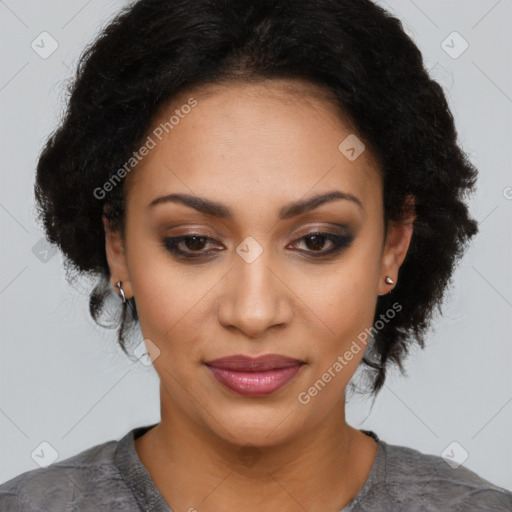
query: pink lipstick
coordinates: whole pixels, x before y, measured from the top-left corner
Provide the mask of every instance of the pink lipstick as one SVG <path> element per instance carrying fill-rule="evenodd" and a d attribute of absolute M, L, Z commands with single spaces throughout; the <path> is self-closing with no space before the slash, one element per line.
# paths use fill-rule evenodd
<path fill-rule="evenodd" d="M 268 354 L 257 358 L 241 355 L 237 355 L 216 359 L 205 363 L 212 374 L 220 383 L 233 391 L 246 396 L 264 396 L 275 392 L 282 388 L 298 374 L 305 362 L 300 360 L 276 354 Z"/>

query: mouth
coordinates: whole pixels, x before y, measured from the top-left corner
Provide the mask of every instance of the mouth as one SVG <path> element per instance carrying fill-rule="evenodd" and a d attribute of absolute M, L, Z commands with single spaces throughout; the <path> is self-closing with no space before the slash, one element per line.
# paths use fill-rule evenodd
<path fill-rule="evenodd" d="M 245 396 L 263 396 L 271 394 L 281 389 L 297 375 L 306 363 L 301 360 L 275 354 L 268 354 L 257 358 L 241 355 L 236 355 L 213 360 L 205 363 L 210 372 L 217 381 L 232 391 Z"/>

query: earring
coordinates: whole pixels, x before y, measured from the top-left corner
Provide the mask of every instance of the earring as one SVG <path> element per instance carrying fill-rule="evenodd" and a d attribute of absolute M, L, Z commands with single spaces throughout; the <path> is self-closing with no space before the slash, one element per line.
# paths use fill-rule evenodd
<path fill-rule="evenodd" d="M 385 281 L 388 284 L 394 284 L 394 282 L 390 276 L 386 276 Z"/>
<path fill-rule="evenodd" d="M 116 284 L 116 286 L 119 288 L 121 297 L 122 298 L 122 302 L 123 304 L 126 303 L 126 299 L 124 291 L 121 286 L 123 282 L 119 281 Z"/>

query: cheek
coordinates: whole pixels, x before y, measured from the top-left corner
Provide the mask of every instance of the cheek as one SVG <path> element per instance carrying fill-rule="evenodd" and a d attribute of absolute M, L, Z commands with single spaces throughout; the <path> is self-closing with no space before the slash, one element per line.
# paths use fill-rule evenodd
<path fill-rule="evenodd" d="M 332 300 L 313 306 L 315 310 L 320 312 L 320 316 L 329 329 L 323 330 L 324 334 L 318 341 L 314 358 L 318 372 L 322 373 L 329 369 L 336 374 L 334 388 L 344 388 L 352 376 L 364 355 L 370 338 L 368 333 L 372 325 L 377 300 L 372 295 L 370 286 L 366 287 L 359 283 L 351 283 L 333 287 L 328 292 Z M 340 362 L 338 359 L 340 355 L 345 359 Z"/>
<path fill-rule="evenodd" d="M 173 261 L 170 255 L 160 244 L 160 240 L 154 235 L 150 235 L 134 226 L 128 237 L 130 244 L 127 248 L 127 257 L 133 293 L 136 298 L 137 311 L 143 336 L 150 339 L 159 346 L 167 348 L 170 340 L 195 331 L 190 327 L 194 320 L 195 308 L 201 301 L 208 286 L 198 274 L 198 269 L 188 268 Z"/>
<path fill-rule="evenodd" d="M 366 246 L 362 243 L 350 253 L 331 266 L 305 274 L 301 279 L 301 291 L 297 294 L 304 298 L 304 302 L 312 312 L 307 323 L 311 330 L 311 322 L 325 326 L 315 337 L 318 341 L 315 359 L 319 363 L 318 367 L 319 371 L 332 366 L 339 356 L 343 356 L 349 351 L 347 362 L 343 362 L 344 368 L 342 379 L 337 379 L 337 388 L 342 382 L 347 383 L 364 355 L 369 337 L 369 330 L 372 326 L 377 302 L 378 260 L 378 248 Z"/>
<path fill-rule="evenodd" d="M 141 282 L 136 291 L 137 295 L 137 307 L 141 329 L 144 337 L 152 339 L 163 350 L 175 352 L 181 348 L 193 349 L 197 345 L 192 342 L 197 336 L 199 330 L 203 330 L 204 319 L 202 310 L 209 298 L 205 296 L 205 288 L 195 280 L 186 279 L 178 272 L 170 272 L 168 268 L 164 273 L 154 277 L 150 282 Z M 189 352 L 189 357 L 193 356 Z"/>
<path fill-rule="evenodd" d="M 331 268 L 325 269 L 317 275 L 310 273 L 308 278 L 303 278 L 303 296 L 308 296 L 307 303 L 322 320 L 339 336 L 372 323 L 377 299 L 377 292 L 376 285 L 379 274 L 371 269 L 376 268 L 374 261 L 354 254 L 350 261 L 346 260 Z M 311 281 L 315 281 L 317 285 L 313 286 Z"/>
<path fill-rule="evenodd" d="M 376 304 L 373 287 L 373 282 L 366 274 L 346 273 L 341 269 L 333 279 L 324 283 L 325 293 L 310 296 L 309 306 L 328 328 L 320 331 L 324 334 L 311 336 L 315 341 L 311 354 L 311 373 L 307 388 L 301 389 L 302 397 L 314 400 L 316 415 L 327 414 L 334 402 L 340 399 L 348 383 L 358 368 L 365 353 L 370 336 Z M 309 328 L 311 330 L 311 323 L 308 319 Z"/>

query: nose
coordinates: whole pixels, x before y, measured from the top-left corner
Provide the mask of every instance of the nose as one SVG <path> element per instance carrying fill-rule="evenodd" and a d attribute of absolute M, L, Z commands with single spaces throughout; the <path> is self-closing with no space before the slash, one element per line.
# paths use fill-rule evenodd
<path fill-rule="evenodd" d="M 264 336 L 267 330 L 288 324 L 294 315 L 292 286 L 286 282 L 286 277 L 280 274 L 279 268 L 270 256 L 270 251 L 263 251 L 253 262 L 241 252 L 242 256 L 236 255 L 232 267 L 226 276 L 221 300 L 218 310 L 219 322 L 226 328 L 239 330 L 246 336 L 250 338 L 260 338 Z"/>

